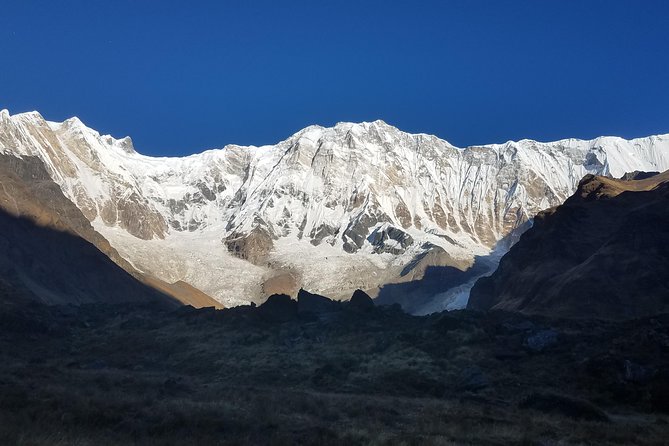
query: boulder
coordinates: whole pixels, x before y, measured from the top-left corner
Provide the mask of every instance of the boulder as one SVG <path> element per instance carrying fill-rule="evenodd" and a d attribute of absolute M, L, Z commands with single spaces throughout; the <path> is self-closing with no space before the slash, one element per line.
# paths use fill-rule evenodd
<path fill-rule="evenodd" d="M 373 309 L 375 305 L 372 299 L 368 294 L 358 288 L 353 294 L 349 302 L 350 307 L 360 310 L 369 311 Z"/>
<path fill-rule="evenodd" d="M 292 300 L 290 296 L 283 294 L 274 294 L 269 297 L 265 303 L 258 307 L 258 311 L 261 318 L 270 322 L 287 322 L 297 317 L 297 301 Z"/>
<path fill-rule="evenodd" d="M 333 312 L 339 309 L 338 304 L 334 301 L 324 296 L 311 293 L 303 289 L 300 289 L 297 297 L 297 311 L 301 314 L 308 313 L 319 314 Z"/>

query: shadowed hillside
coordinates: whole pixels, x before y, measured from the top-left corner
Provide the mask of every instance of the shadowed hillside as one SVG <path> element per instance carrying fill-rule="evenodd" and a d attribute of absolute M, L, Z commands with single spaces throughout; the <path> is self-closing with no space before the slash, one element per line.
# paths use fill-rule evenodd
<path fill-rule="evenodd" d="M 487 314 L 464 311 L 421 317 L 408 316 L 396 306 L 374 307 L 362 292 L 345 304 L 302 292 L 297 302 L 276 294 L 260 307 L 239 307 L 227 310 L 181 308 L 175 311 L 159 311 L 139 305 L 84 305 L 79 307 L 7 306 L 0 307 L 0 444 L 89 445 L 303 444 L 308 445 L 423 444 L 533 445 L 538 444 L 661 445 L 669 434 L 669 320 L 666 315 L 626 322 L 568 321 L 493 312 Z"/>
<path fill-rule="evenodd" d="M 107 240 L 94 230 L 90 223 L 76 206 L 64 196 L 59 186 L 51 180 L 41 160 L 34 157 L 19 158 L 0 154 L 0 276 L 18 292 L 48 304 L 164 301 L 170 305 L 178 305 L 179 301 L 198 306 L 220 305 L 205 294 L 184 283 L 168 284 L 139 272 L 112 247 Z"/>
<path fill-rule="evenodd" d="M 0 274 L 6 286 L 19 294 L 47 304 L 77 304 L 97 302 L 111 303 L 128 302 L 161 302 L 172 307 L 180 305 L 173 298 L 139 282 L 87 241 L 70 233 L 39 226 L 28 218 L 12 216 L 0 209 Z"/>
<path fill-rule="evenodd" d="M 628 181 L 588 175 L 580 182 L 577 192 L 562 205 L 538 214 L 534 221 L 534 225 L 503 258 L 497 271 L 490 277 L 479 279 L 471 292 L 468 307 L 474 309 L 496 309 L 572 317 L 630 318 L 669 311 L 669 178 L 669 172 L 656 175 L 632 175 Z"/>

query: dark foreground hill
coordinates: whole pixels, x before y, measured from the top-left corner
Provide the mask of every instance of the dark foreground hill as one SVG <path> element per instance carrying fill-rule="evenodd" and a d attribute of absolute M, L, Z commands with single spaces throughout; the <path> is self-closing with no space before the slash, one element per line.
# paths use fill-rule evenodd
<path fill-rule="evenodd" d="M 538 214 L 534 221 L 534 225 L 502 259 L 498 269 L 491 277 L 479 279 L 471 292 L 468 308 L 483 310 L 494 309 L 570 317 L 593 317 L 619 319 L 638 317 L 669 311 L 669 197 L 669 172 L 647 175 L 637 172 L 628 176 L 628 181 L 588 175 L 580 182 L 577 192 L 562 205 Z"/>
<path fill-rule="evenodd" d="M 284 296 L 273 296 L 266 305 L 225 310 L 182 308 L 175 311 L 157 311 L 152 307 L 122 305 L 40 306 L 17 305 L 13 298 L 0 306 L 0 444 L 55 445 L 338 444 L 480 444 L 493 445 L 622 444 L 661 445 L 669 436 L 669 315 L 623 322 L 557 320 L 499 312 L 479 313 L 465 311 L 422 317 L 409 316 L 394 307 L 374 307 L 363 292 L 346 304 L 303 293 L 297 303 Z"/>

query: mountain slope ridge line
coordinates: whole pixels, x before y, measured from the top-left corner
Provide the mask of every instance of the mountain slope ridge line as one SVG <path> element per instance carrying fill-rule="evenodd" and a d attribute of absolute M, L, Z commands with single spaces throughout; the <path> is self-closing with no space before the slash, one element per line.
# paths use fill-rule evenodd
<path fill-rule="evenodd" d="M 43 160 L 55 182 L 120 254 L 138 268 L 172 284 L 182 279 L 229 306 L 264 300 L 267 291 L 263 286 L 277 276 L 288 273 L 299 276 L 296 284 L 275 291 L 294 295 L 300 287 L 336 298 L 348 298 L 354 289 L 364 289 L 375 297 L 389 283 L 419 279 L 428 266 L 449 266 L 465 272 L 477 258 L 487 257 L 501 240 L 511 244 L 515 238 L 507 238 L 543 209 L 558 205 L 574 192 L 579 180 L 586 174 L 618 176 L 633 170 L 669 170 L 669 134 L 628 140 L 615 137 L 602 137 L 591 140 L 566 139 L 547 144 L 529 140 L 460 149 L 433 135 L 406 133 L 381 121 L 366 123 L 340 123 L 332 127 L 310 126 L 274 145 L 242 147 L 235 144 L 185 157 L 149 157 L 136 152 L 129 137 L 118 140 L 88 128 L 78 119 L 59 123 L 47 122 L 37 113 L 12 115 L 0 112 L 0 150 L 15 156 L 34 155 Z M 443 289 L 426 305 L 400 301 L 407 310 L 417 313 L 445 308 L 454 303 Z M 400 275 L 407 265 L 415 265 L 410 274 Z"/>

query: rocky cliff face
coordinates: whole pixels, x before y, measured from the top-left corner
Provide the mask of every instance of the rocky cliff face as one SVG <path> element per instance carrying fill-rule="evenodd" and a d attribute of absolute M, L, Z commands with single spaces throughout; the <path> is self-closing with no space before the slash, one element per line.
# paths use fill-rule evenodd
<path fill-rule="evenodd" d="M 534 221 L 534 226 L 523 235 L 520 240 L 501 261 L 498 269 L 492 276 L 479 279 L 471 292 L 468 307 L 474 309 L 501 309 L 554 316 L 581 317 L 585 316 L 620 319 L 650 315 L 669 311 L 669 285 L 666 280 L 669 275 L 669 171 L 656 176 L 635 175 L 639 180 L 615 180 L 610 178 L 588 175 L 581 181 L 575 194 L 562 205 L 539 214 Z"/>
<path fill-rule="evenodd" d="M 491 252 L 498 244 L 541 210 L 561 203 L 574 191 L 579 179 L 588 173 L 619 176 L 632 170 L 661 170 L 669 168 L 669 135 L 627 141 L 617 138 L 600 138 L 592 141 L 566 140 L 550 143 L 524 141 L 461 149 L 431 135 L 405 133 L 381 121 L 359 124 L 341 123 L 330 129 L 312 125 L 274 146 L 252 147 L 229 146 L 182 158 L 153 158 L 137 154 L 128 137 L 120 140 L 98 134 L 74 118 L 61 123 L 46 122 L 37 112 L 10 116 L 5 110 L 0 115 L 0 149 L 15 155 L 35 155 L 44 161 L 52 179 L 121 254 L 138 268 L 173 283 L 183 279 L 229 305 L 262 299 L 264 283 L 281 283 L 276 277 L 292 276 L 289 292 L 300 287 L 335 297 L 348 297 L 357 287 L 375 294 L 381 285 L 420 278 L 419 272 L 431 266 L 451 266 L 463 270 Z M 430 306 L 435 309 L 448 305 L 451 298 L 442 296 L 444 303 Z M 424 255 L 437 249 L 439 255 Z"/>

